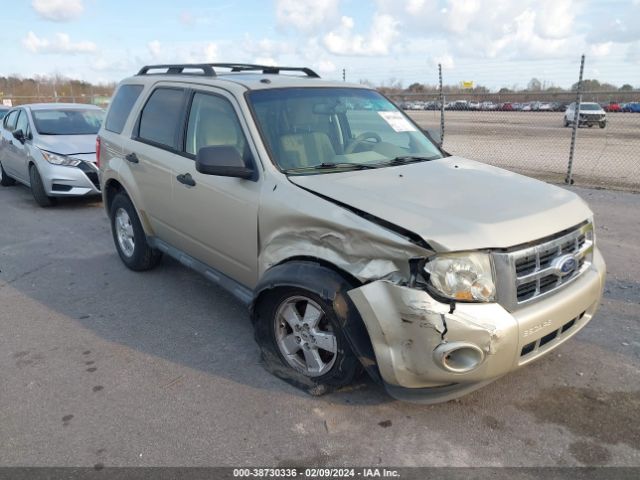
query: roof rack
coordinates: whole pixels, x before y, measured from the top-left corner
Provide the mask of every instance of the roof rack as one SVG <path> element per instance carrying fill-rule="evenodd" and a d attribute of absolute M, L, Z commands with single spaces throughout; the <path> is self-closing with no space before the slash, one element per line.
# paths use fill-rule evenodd
<path fill-rule="evenodd" d="M 301 72 L 312 78 L 320 78 L 320 76 L 313 70 L 307 67 L 287 67 L 281 66 L 259 65 L 253 64 L 231 63 L 214 63 L 210 64 L 212 67 L 227 68 L 231 69 L 231 72 L 256 71 L 261 71 L 265 74 L 278 74 L 282 71 Z"/>
<path fill-rule="evenodd" d="M 158 65 L 147 65 L 140 69 L 137 75 L 150 75 L 149 70 L 166 70 L 166 72 L 158 72 L 155 74 L 183 74 L 188 75 L 190 74 L 195 74 L 191 72 L 185 72 L 185 70 L 202 70 L 202 75 L 207 76 L 215 76 L 216 74 L 213 68 L 207 64 L 162 64 Z"/>
<path fill-rule="evenodd" d="M 311 78 L 321 78 L 318 74 L 310 68 L 304 67 L 289 67 L 234 63 L 214 63 L 210 64 L 171 64 L 149 65 L 142 67 L 136 75 L 142 75 L 164 74 L 173 75 L 177 74 L 188 75 L 199 75 L 213 77 L 217 75 L 213 67 L 230 69 L 231 72 L 260 71 L 264 74 L 278 74 L 282 71 L 302 72 Z M 166 70 L 160 72 L 150 73 L 150 70 Z M 202 73 L 195 73 L 189 70 L 200 70 Z"/>

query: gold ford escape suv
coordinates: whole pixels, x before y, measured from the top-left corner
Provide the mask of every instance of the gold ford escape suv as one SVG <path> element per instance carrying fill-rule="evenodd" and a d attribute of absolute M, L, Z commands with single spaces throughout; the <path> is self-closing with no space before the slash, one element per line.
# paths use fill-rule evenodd
<path fill-rule="evenodd" d="M 149 65 L 119 84 L 97 139 L 103 197 L 118 255 L 130 270 L 152 269 L 165 253 L 230 291 L 249 307 L 265 365 L 272 373 L 314 394 L 349 384 L 363 368 L 395 398 L 429 403 L 443 401 L 468 393 L 548 353 L 588 324 L 599 304 L 605 279 L 605 263 L 595 244 L 592 212 L 575 193 L 485 164 L 447 154 L 404 113 L 377 91 L 363 86 L 321 80 L 311 69 L 234 64 Z"/>

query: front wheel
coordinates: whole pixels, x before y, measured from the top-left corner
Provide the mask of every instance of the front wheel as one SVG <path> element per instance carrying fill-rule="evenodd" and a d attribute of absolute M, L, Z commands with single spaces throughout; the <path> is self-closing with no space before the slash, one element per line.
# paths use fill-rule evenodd
<path fill-rule="evenodd" d="M 4 169 L 0 163 L 0 185 L 5 186 L 11 186 L 15 184 L 15 180 L 7 175 Z"/>
<path fill-rule="evenodd" d="M 52 206 L 56 203 L 56 199 L 47 195 L 41 177 L 37 168 L 35 165 L 31 165 L 29 169 L 30 184 L 30 188 L 33 196 L 37 204 L 43 208 Z"/>
<path fill-rule="evenodd" d="M 602 129 L 606 127 L 606 122 L 600 122 L 599 125 L 600 128 Z"/>
<path fill-rule="evenodd" d="M 121 259 L 126 266 L 132 270 L 137 271 L 149 270 L 157 265 L 161 258 L 162 254 L 149 246 L 141 223 L 130 198 L 121 192 L 114 197 L 110 210 L 110 216 L 112 232 L 116 249 Z"/>
<path fill-rule="evenodd" d="M 565 117 L 564 123 L 564 127 L 568 127 L 570 123 L 569 122 Z"/>
<path fill-rule="evenodd" d="M 351 383 L 360 370 L 360 363 L 352 352 L 331 305 L 314 293 L 298 288 L 283 287 L 275 290 L 259 303 L 256 310 L 256 340 L 262 348 L 263 356 L 270 370 L 278 376 L 297 386 L 304 388 L 313 394 L 321 394 L 332 388 L 339 388 Z"/>

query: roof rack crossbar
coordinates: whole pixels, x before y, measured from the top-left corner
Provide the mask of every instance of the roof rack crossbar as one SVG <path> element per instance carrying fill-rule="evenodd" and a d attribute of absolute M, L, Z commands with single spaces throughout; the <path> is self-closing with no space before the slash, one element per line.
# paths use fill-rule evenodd
<path fill-rule="evenodd" d="M 201 70 L 203 76 L 207 76 L 211 77 L 216 76 L 216 73 L 210 64 L 162 64 L 158 65 L 148 65 L 141 68 L 137 74 L 138 75 L 150 75 L 149 70 L 166 70 L 166 72 L 159 72 L 159 74 L 173 74 L 193 75 L 196 73 L 190 72 L 185 72 L 185 70 Z"/>
<path fill-rule="evenodd" d="M 251 64 L 233 63 L 215 63 L 209 64 L 213 67 L 228 68 L 233 72 L 252 71 L 261 71 L 265 74 L 278 74 L 282 71 L 301 72 L 312 78 L 320 78 L 320 76 L 313 70 L 307 67 L 291 67 L 275 66 Z"/>

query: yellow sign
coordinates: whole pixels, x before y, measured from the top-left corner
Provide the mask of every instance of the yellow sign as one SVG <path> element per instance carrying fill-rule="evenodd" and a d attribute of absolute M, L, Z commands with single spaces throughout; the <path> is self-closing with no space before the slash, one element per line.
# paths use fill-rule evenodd
<path fill-rule="evenodd" d="M 462 81 L 461 84 L 463 89 L 473 89 L 474 87 L 474 82 L 472 81 Z"/>

